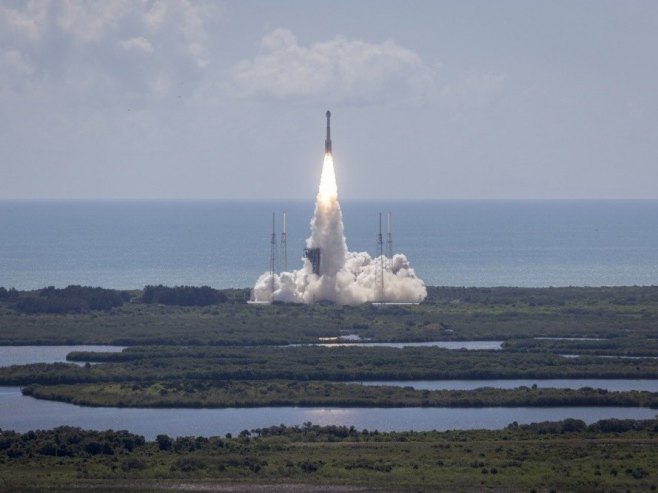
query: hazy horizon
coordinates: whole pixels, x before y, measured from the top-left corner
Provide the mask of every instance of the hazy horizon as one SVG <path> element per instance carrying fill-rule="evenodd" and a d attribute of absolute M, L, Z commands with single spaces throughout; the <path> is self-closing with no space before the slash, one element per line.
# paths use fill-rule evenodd
<path fill-rule="evenodd" d="M 4 0 L 0 10 L 0 199 L 165 200 L 313 200 L 317 191 L 323 156 L 325 110 L 332 110 L 332 138 L 340 200 L 581 200 L 653 200 L 658 198 L 658 66 L 650 61 L 658 59 L 658 2 L 581 1 L 530 3 L 519 0 L 455 2 L 337 1 L 154 1 L 61 2 Z"/>

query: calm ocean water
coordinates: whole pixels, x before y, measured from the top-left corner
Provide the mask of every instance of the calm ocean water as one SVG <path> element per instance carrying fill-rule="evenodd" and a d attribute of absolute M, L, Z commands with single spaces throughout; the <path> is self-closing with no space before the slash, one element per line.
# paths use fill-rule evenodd
<path fill-rule="evenodd" d="M 288 212 L 288 266 L 297 269 L 313 210 L 313 202 L 132 202 L 0 201 L 0 286 L 29 289 L 52 285 L 80 284 L 118 288 L 138 288 L 148 284 L 207 284 L 214 287 L 248 287 L 269 266 L 271 212 Z M 342 202 L 348 247 L 352 250 L 376 252 L 377 212 L 392 211 L 394 251 L 406 253 L 419 276 L 431 285 L 481 286 L 658 285 L 658 201 L 425 201 L 421 202 Z"/>

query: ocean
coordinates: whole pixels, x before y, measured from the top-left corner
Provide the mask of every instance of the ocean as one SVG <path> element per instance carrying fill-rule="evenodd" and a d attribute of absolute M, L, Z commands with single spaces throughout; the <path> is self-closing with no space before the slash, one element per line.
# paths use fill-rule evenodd
<path fill-rule="evenodd" d="M 277 240 L 280 232 L 281 213 L 286 211 L 288 227 L 287 258 L 289 269 L 299 268 L 314 206 L 313 200 L 294 201 L 0 201 L 0 286 L 28 289 L 76 284 L 114 288 L 140 288 L 147 284 L 184 285 L 209 285 L 216 288 L 251 287 L 258 276 L 269 268 L 272 211 L 277 213 Z M 456 286 L 573 286 L 658 285 L 658 201 L 403 201 L 397 202 L 341 201 L 348 247 L 353 251 L 377 252 L 378 214 L 392 213 L 394 252 L 406 254 L 419 277 L 429 285 Z"/>

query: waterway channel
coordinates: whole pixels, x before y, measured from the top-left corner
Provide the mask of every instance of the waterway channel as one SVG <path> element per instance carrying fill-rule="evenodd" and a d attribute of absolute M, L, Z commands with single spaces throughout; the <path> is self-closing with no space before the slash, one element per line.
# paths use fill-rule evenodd
<path fill-rule="evenodd" d="M 0 428 L 24 432 L 33 429 L 46 429 L 66 425 L 98 430 L 113 429 L 125 429 L 153 440 L 159 433 L 174 436 L 214 436 L 282 424 L 292 426 L 309 422 L 320 425 L 344 425 L 364 429 L 384 431 L 470 429 L 500 429 L 512 422 L 525 423 L 559 420 L 569 418 L 581 419 L 588 423 L 607 418 L 640 419 L 654 418 L 658 411 L 646 408 L 595 407 L 574 408 L 570 407 L 556 408 L 384 408 L 278 407 L 210 409 L 141 409 L 75 406 L 70 404 L 41 400 L 23 396 L 18 387 L 0 387 Z"/>
<path fill-rule="evenodd" d="M 0 367 L 38 363 L 49 363 L 66 362 L 66 355 L 74 351 L 113 352 L 120 352 L 125 348 L 121 346 L 97 345 L 63 345 L 61 346 L 0 346 Z"/>
<path fill-rule="evenodd" d="M 581 419 L 589 423 L 606 418 L 635 419 L 648 419 L 656 416 L 658 411 L 646 408 L 597 407 L 525 408 L 383 408 L 279 407 L 211 409 L 137 409 L 101 407 L 84 407 L 23 396 L 20 387 L 0 387 L 0 429 L 12 429 L 18 431 L 45 429 L 66 425 L 98 430 L 111 429 L 125 429 L 152 439 L 163 432 L 172 436 L 212 436 L 281 424 L 300 425 L 306 422 L 322 425 L 343 425 L 382 431 L 470 429 L 500 429 L 514 421 L 524 423 L 571 418 Z M 603 388 L 609 390 L 645 390 L 658 392 L 658 380 L 633 379 L 621 380 L 586 379 L 518 380 L 464 380 L 367 382 L 367 384 L 412 386 L 419 389 L 471 389 L 485 386 L 503 388 L 537 385 L 541 387 L 576 388 L 585 387 Z M 64 362 L 67 354 L 73 351 L 121 351 L 123 347 L 111 346 L 0 346 L 0 367 L 16 364 Z"/>
<path fill-rule="evenodd" d="M 529 387 L 536 386 L 542 388 L 552 388 L 575 389 L 586 387 L 616 391 L 641 391 L 658 392 L 658 380 L 648 379 L 518 379 L 502 380 L 421 380 L 415 381 L 411 380 L 399 381 L 379 381 L 359 382 L 365 385 L 376 385 L 406 387 L 412 387 L 418 390 L 471 390 L 484 387 L 490 387 L 504 389 L 512 389 L 524 386 Z"/>

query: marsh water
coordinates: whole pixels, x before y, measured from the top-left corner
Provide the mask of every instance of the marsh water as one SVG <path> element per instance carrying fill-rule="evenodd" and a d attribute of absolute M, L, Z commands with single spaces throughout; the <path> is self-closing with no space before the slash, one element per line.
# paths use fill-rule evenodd
<path fill-rule="evenodd" d="M 125 429 L 152 439 L 163 432 L 173 436 L 201 435 L 205 436 L 220 435 L 276 425 L 299 425 L 306 422 L 323 425 L 343 425 L 382 431 L 469 429 L 499 429 L 514 421 L 521 423 L 564 419 L 569 417 L 591 422 L 605 418 L 623 418 L 646 419 L 656 416 L 656 410 L 640 408 L 597 407 L 593 408 L 386 408 L 278 407 L 211 409 L 138 409 L 97 407 L 84 407 L 23 396 L 20 387 L 0 387 L 0 428 L 21 431 L 50 428 L 65 425 L 94 429 Z M 412 386 L 418 389 L 469 389 L 487 386 L 502 388 L 537 385 L 543 387 L 575 388 L 590 387 L 612 390 L 639 390 L 658 391 L 658 381 L 638 379 L 618 380 L 586 379 L 560 380 L 483 380 L 362 382 L 369 385 L 391 385 Z M 116 346 L 0 346 L 0 367 L 16 364 L 63 362 L 70 351 L 119 351 L 124 348 Z"/>
<path fill-rule="evenodd" d="M 502 380 L 430 380 L 408 381 L 379 381 L 361 382 L 365 385 L 376 385 L 406 387 L 412 387 L 418 390 L 471 390 L 484 387 L 490 387 L 504 389 L 512 389 L 520 387 L 531 387 L 535 385 L 540 388 L 550 388 L 579 389 L 585 387 L 615 391 L 641 391 L 658 392 L 658 380 L 648 379 L 518 379 Z"/>
<path fill-rule="evenodd" d="M 280 407 L 209 409 L 140 409 L 74 406 L 70 404 L 41 400 L 22 396 L 19 387 L 0 387 L 0 428 L 21 431 L 65 425 L 101 430 L 110 429 L 125 429 L 153 440 L 158 434 L 166 433 L 171 436 L 213 436 L 278 425 L 300 425 L 306 422 L 321 425 L 344 425 L 364 429 L 384 431 L 470 429 L 500 429 L 513 422 L 526 423 L 569 418 L 581 419 L 588 423 L 607 418 L 649 419 L 654 417 L 658 411 L 645 408 L 590 407 L 582 408 L 378 408 Z"/>
<path fill-rule="evenodd" d="M 0 346 L 0 367 L 15 365 L 22 365 L 36 363 L 49 363 L 66 362 L 66 355 L 74 351 L 78 351 L 85 352 L 89 351 L 102 352 L 119 352 L 125 348 L 120 346 L 98 345 L 63 345 L 61 346 Z"/>

